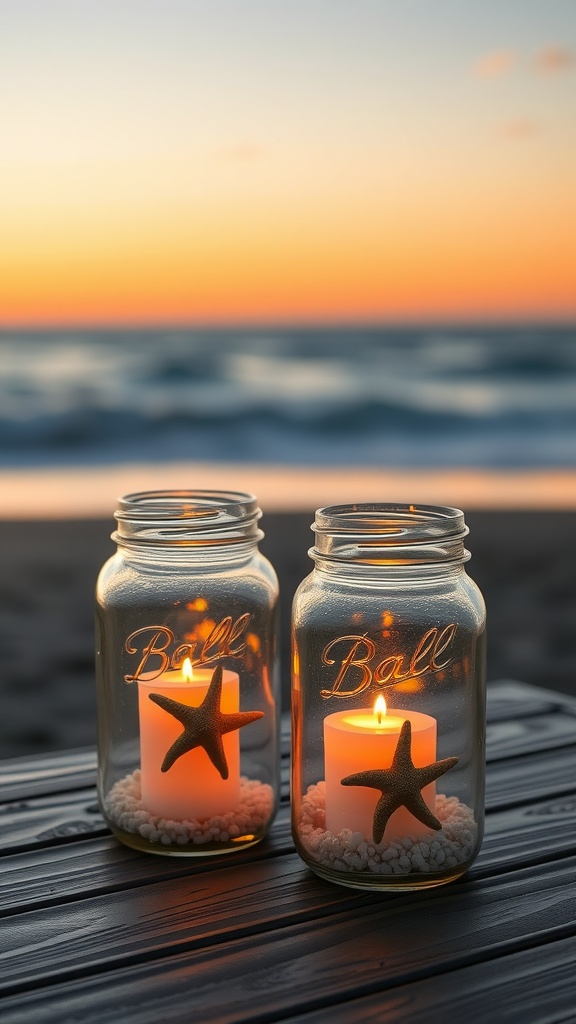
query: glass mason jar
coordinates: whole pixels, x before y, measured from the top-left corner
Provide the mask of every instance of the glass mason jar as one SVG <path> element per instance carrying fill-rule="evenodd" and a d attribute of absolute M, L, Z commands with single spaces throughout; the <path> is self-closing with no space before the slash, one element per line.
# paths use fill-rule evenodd
<path fill-rule="evenodd" d="M 319 876 L 347 886 L 374 890 L 407 890 L 440 885 L 463 875 L 478 852 L 483 836 L 485 760 L 485 611 L 482 595 L 463 567 L 469 556 L 463 542 L 468 530 L 460 509 L 407 505 L 361 504 L 329 507 L 315 512 L 314 570 L 299 586 L 293 603 L 292 758 L 292 828 L 299 855 Z"/>
<path fill-rule="evenodd" d="M 244 493 L 191 491 L 137 492 L 121 499 L 117 510 L 116 553 L 105 563 L 98 578 L 96 600 L 96 655 L 98 706 L 99 797 L 106 821 L 119 840 L 140 850 L 171 855 L 201 855 L 225 853 L 254 844 L 264 837 L 276 811 L 279 769 L 277 700 L 279 683 L 277 629 L 278 582 L 272 566 L 258 551 L 260 510 L 254 497 Z"/>

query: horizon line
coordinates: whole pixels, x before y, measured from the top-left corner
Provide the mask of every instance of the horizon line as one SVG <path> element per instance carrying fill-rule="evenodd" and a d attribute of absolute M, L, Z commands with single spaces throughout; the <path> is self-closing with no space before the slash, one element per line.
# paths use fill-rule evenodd
<path fill-rule="evenodd" d="M 58 331 L 77 331 L 81 330 L 126 332 L 164 330 L 211 330 L 215 331 L 244 330 L 277 330 L 281 329 L 314 330 L 358 328 L 371 329 L 415 329 L 426 327 L 449 329 L 458 329 L 482 326 L 494 329 L 503 328 L 571 328 L 576 326 L 576 313 L 569 317 L 482 317 L 457 319 L 432 317 L 393 319 L 335 318 L 318 319 L 238 320 L 221 321 L 191 320 L 173 321 L 169 320 L 115 321 L 54 321 L 11 323 L 0 323 L 0 335 L 11 332 Z"/>

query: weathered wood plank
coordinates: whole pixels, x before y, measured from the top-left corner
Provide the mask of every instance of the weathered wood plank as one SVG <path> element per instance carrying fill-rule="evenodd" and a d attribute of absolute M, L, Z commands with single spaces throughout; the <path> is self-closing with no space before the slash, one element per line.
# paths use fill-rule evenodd
<path fill-rule="evenodd" d="M 1 860 L 0 887 L 0 918 L 22 911 L 85 898 L 87 894 L 92 897 L 158 882 L 164 880 L 213 871 L 222 867 L 222 861 L 213 857 L 201 857 L 188 860 L 183 858 L 147 855 L 125 847 L 107 833 L 105 837 L 96 837 L 90 840 L 49 847 L 6 856 Z M 244 850 L 235 851 L 232 857 L 235 868 L 242 864 L 262 861 L 272 857 L 293 853 L 289 807 L 285 804 L 280 807 L 272 832 L 262 843 Z"/>
<path fill-rule="evenodd" d="M 54 754 L 39 755 L 34 757 L 13 759 L 0 761 L 0 803 L 25 800 L 30 796 L 37 796 L 48 793 L 52 794 L 94 786 L 96 782 L 96 753 L 94 749 L 78 751 L 72 750 Z"/>
<path fill-rule="evenodd" d="M 0 762 L 2 773 L 0 777 L 0 804 L 9 803 L 18 803 L 46 795 L 53 795 L 96 786 L 96 750 L 91 750 L 80 755 L 73 751 L 63 752 L 56 755 L 49 754 L 33 759 L 16 759 Z M 281 778 L 288 785 L 289 761 L 289 740 L 283 739 L 285 748 L 282 752 L 281 765 Z"/>
<path fill-rule="evenodd" d="M 56 794 L 96 785 L 97 757 L 95 748 L 50 752 L 50 753 L 21 758 L 0 760 L 0 803 L 16 802 L 48 794 Z M 290 741 L 290 717 L 286 713 L 282 716 L 280 733 L 282 760 L 288 764 Z"/>
<path fill-rule="evenodd" d="M 14 951 L 6 949 L 3 966 L 7 979 L 5 993 L 42 988 L 41 1013 L 33 1021 L 81 1019 L 86 1024 L 121 1019 L 123 1023 L 196 1018 L 204 1023 L 269 1021 L 385 991 L 426 978 L 537 947 L 545 960 L 548 944 L 575 935 L 574 859 L 568 862 L 484 879 L 481 884 L 462 882 L 446 889 L 386 898 L 369 894 L 358 896 L 302 873 L 288 876 L 270 907 L 261 874 L 248 879 L 250 868 L 241 869 L 236 890 L 223 901 L 190 880 L 126 894 L 124 899 L 87 901 L 81 918 L 67 916 L 67 909 L 28 915 L 12 937 Z M 30 995 L 3 1005 L 20 1013 Z M 275 868 L 274 862 L 259 867 Z"/>
<path fill-rule="evenodd" d="M 24 848 L 31 845 L 40 846 L 82 835 L 98 836 L 108 834 L 108 829 L 99 810 L 96 789 L 92 788 L 44 796 L 0 805 L 0 853 Z"/>
<path fill-rule="evenodd" d="M 289 926 L 303 918 L 361 908 L 364 913 L 376 902 L 385 908 L 385 903 L 399 899 L 413 907 L 410 897 L 369 895 L 322 883 L 313 876 L 295 855 L 253 864 L 235 864 L 234 872 L 224 869 L 152 883 L 147 886 L 84 899 L 79 905 L 62 905 L 13 917 L 11 934 L 0 938 L 0 961 L 9 973 L 8 989 L 21 978 L 32 982 L 54 972 L 65 973 L 74 968 L 90 971 L 96 962 L 109 966 L 138 958 L 142 954 L 164 955 L 183 946 L 188 948 Z M 458 883 L 443 892 L 445 905 L 458 898 L 462 884 L 473 894 L 486 885 L 498 902 L 501 889 L 510 899 L 521 878 L 527 883 L 519 888 L 528 898 L 521 914 L 531 913 L 537 902 L 543 915 L 537 928 L 548 929 L 550 917 L 544 906 L 554 907 L 553 895 L 563 882 L 573 881 L 576 863 L 573 858 L 561 864 L 543 865 L 507 876 L 505 883 L 495 874 L 480 882 Z M 427 903 L 433 897 L 419 895 Z M 545 889 L 545 898 L 536 895 Z M 570 903 L 567 885 L 565 897 Z"/>
<path fill-rule="evenodd" d="M 486 781 L 486 808 L 492 810 L 516 804 L 544 800 L 555 794 L 559 798 L 572 792 L 576 778 L 576 747 L 574 745 L 549 752 L 537 752 L 532 755 L 514 758 L 497 762 L 488 766 Z"/>
<path fill-rule="evenodd" d="M 310 1002 L 320 1004 L 320 1009 L 294 1015 L 293 1007 L 286 1006 L 282 1015 L 272 1018 L 288 1024 L 373 1024 L 384 1019 L 409 1024 L 443 1024 L 471 1019 L 476 1024 L 517 1024 L 520 1020 L 533 1024 L 574 1024 L 574 964 L 576 960 L 576 939 L 569 938 L 499 958 L 497 962 L 483 962 L 452 972 L 383 990 L 379 988 L 370 995 L 334 1002 L 327 994 L 323 1000 L 310 995 Z M 111 977 L 111 989 L 102 993 L 94 992 L 95 981 L 89 980 L 86 993 L 80 982 L 5 1000 L 2 1005 L 4 1024 L 65 1024 L 82 1020 L 89 1024 L 133 1024 L 154 1024 L 169 1019 L 172 1024 L 189 1024 L 195 1017 L 186 968 L 179 957 L 176 965 L 171 961 L 152 969 L 152 979 L 145 976 L 138 980 L 135 973 L 117 972 Z M 230 1005 L 221 1013 L 222 1024 L 255 1024 L 273 1019 L 266 1013 L 265 993 L 258 989 L 248 1017 L 240 1008 Z M 161 977 L 160 1000 L 151 993 L 159 973 Z M 96 999 L 95 1015 L 86 1015 Z M 301 985 L 295 984 L 296 993 L 307 983 L 304 977 Z"/>
<path fill-rule="evenodd" d="M 40 845 L 49 845 L 75 836 L 102 835 L 105 827 L 97 807 L 97 797 L 95 788 L 73 790 L 69 793 L 30 797 L 15 803 L 0 805 L 0 857 L 6 851 L 15 852 Z M 486 805 L 488 811 L 534 800 L 547 800 L 554 796 L 570 795 L 576 785 L 576 745 L 569 747 L 517 758 L 488 763 Z M 282 788 L 284 802 L 288 797 L 288 785 L 286 781 Z"/>
<path fill-rule="evenodd" d="M 576 826 L 576 791 L 563 797 L 551 796 L 545 800 L 495 811 L 487 815 L 484 840 L 478 857 L 469 875 L 475 878 L 497 870 L 504 871 L 507 866 L 515 868 L 534 863 L 543 863 L 547 860 L 573 854 L 575 846 Z"/>
<path fill-rule="evenodd" d="M 3 774 L 0 780 L 0 804 L 12 803 L 16 804 L 46 795 L 55 795 L 96 786 L 96 750 L 91 750 L 80 757 L 73 751 L 63 752 L 56 755 L 47 754 L 32 761 L 21 759 L 7 760 L 0 763 L 3 767 Z M 289 786 L 289 740 L 285 738 L 282 742 L 285 746 L 282 752 L 280 777 L 283 785 Z"/>
<path fill-rule="evenodd" d="M 526 957 L 539 964 L 543 1008 L 547 989 L 564 993 L 569 959 L 561 957 L 576 930 L 574 907 L 575 861 L 571 854 L 576 816 L 576 752 L 573 745 L 576 701 L 522 684 L 502 683 L 490 700 L 487 831 L 482 852 L 467 878 L 448 887 L 416 894 L 372 895 L 329 885 L 314 877 L 293 852 L 286 802 L 267 842 L 232 858 L 185 861 L 149 856 L 125 849 L 108 836 L 96 807 L 93 751 L 0 764 L 0 799 L 16 792 L 16 803 L 2 807 L 0 842 L 4 843 L 0 896 L 6 918 L 0 932 L 0 978 L 5 996 L 0 1008 L 3 1024 L 78 1021 L 90 1024 L 199 1020 L 251 1024 L 299 1017 L 303 1022 L 372 1020 L 386 1008 L 404 1022 L 425 1016 L 428 1024 L 468 1014 L 466 975 L 482 1000 L 483 985 L 495 991 L 495 971 L 516 963 L 506 989 L 524 997 L 525 980 L 533 976 Z M 546 1024 L 568 1021 L 560 998 L 550 1003 Z M 282 776 L 285 795 L 288 769 L 286 724 L 284 720 Z M 490 1022 L 504 1003 L 493 997 Z M 526 996 L 524 1020 L 534 1005 Z"/>
<path fill-rule="evenodd" d="M 85 749 L 75 749 L 42 755 L 0 760 L 0 801 L 24 798 L 31 786 L 35 792 L 58 791 L 59 783 L 71 780 L 76 787 L 93 783 L 96 770 L 96 755 L 93 748 Z M 502 681 L 490 684 L 488 689 L 487 710 L 488 721 L 515 720 L 536 715 L 543 715 L 565 711 L 576 715 L 576 700 L 562 694 L 514 681 Z M 287 752 L 290 736 L 290 716 L 284 713 L 281 722 L 281 734 L 283 749 Z"/>
<path fill-rule="evenodd" d="M 136 961 L 141 957 L 150 959 L 186 948 L 209 945 L 253 934 L 258 942 L 263 933 L 318 914 L 336 912 L 365 898 L 353 891 L 312 881 L 303 863 L 295 855 L 247 864 L 236 863 L 233 871 L 223 866 L 206 873 L 197 873 L 81 901 L 26 913 L 11 918 L 0 934 L 0 993 L 55 978 L 61 973 L 92 973 L 98 963 L 102 970 Z"/>
<path fill-rule="evenodd" d="M 487 724 L 486 747 L 486 757 L 488 762 L 536 752 L 574 745 L 576 741 L 576 717 L 565 714 L 554 713 L 521 718 L 515 720 L 491 722 Z"/>
<path fill-rule="evenodd" d="M 488 683 L 487 692 L 487 715 L 488 721 L 497 721 L 503 719 L 515 719 L 534 715 L 547 714 L 555 711 L 576 715 L 576 698 L 556 691 L 514 680 L 500 680 Z"/>
<path fill-rule="evenodd" d="M 513 682 L 491 683 L 488 694 L 487 758 L 491 760 L 573 743 L 576 737 L 576 700 L 564 695 L 525 684 Z M 0 803 L 20 802 L 30 798 L 73 791 L 95 785 L 96 777 L 96 754 L 93 749 L 68 751 L 0 761 Z M 282 766 L 282 784 L 288 786 L 290 729 L 289 716 L 284 713 L 281 724 Z"/>
<path fill-rule="evenodd" d="M 524 1022 L 530 1024 L 574 1024 L 576 994 L 574 968 L 576 961 L 576 939 L 571 938 L 503 957 L 489 963 L 481 963 L 436 977 L 429 978 L 385 992 L 379 991 L 369 996 L 340 1003 L 336 1009 L 332 1004 L 308 1013 L 283 1017 L 284 1024 L 367 1024 L 384 1020 L 397 1021 L 403 1024 L 442 1024 L 472 1020 L 474 1024 L 498 1024 Z"/>
<path fill-rule="evenodd" d="M 62 842 L 74 836 L 104 835 L 106 828 L 98 810 L 96 788 L 76 787 L 74 778 L 71 790 L 27 797 L 17 801 L 0 804 L 0 858 L 5 851 L 14 852 L 32 847 Z M 496 763 L 488 762 L 486 800 L 487 811 L 532 799 L 545 800 L 554 794 L 558 796 L 571 793 L 576 777 L 576 746 L 573 744 L 550 752 L 544 751 L 510 760 L 500 760 Z M 282 774 L 282 799 L 287 800 L 289 787 L 288 768 L 285 764 Z"/>
<path fill-rule="evenodd" d="M 201 858 L 190 861 L 174 858 L 148 856 L 124 847 L 106 833 L 102 836 L 49 846 L 4 856 L 1 861 L 0 886 L 0 917 L 26 910 L 86 897 L 86 878 L 90 878 L 90 895 L 95 896 L 177 877 L 213 870 L 218 865 L 213 858 Z M 563 797 L 550 796 L 546 801 L 492 812 L 487 817 L 483 847 L 469 877 L 477 878 L 495 870 L 513 869 L 573 853 L 576 830 L 576 792 Z M 263 844 L 234 854 L 234 864 L 292 853 L 294 849 L 291 832 L 289 805 L 282 804 L 270 835 Z"/>
<path fill-rule="evenodd" d="M 29 799 L 18 803 L 0 805 L 0 862 L 3 856 L 35 847 L 62 844 L 75 839 L 108 835 L 109 831 L 100 812 L 96 790 L 90 789 Z M 287 803 L 288 792 L 286 788 L 283 802 Z"/>

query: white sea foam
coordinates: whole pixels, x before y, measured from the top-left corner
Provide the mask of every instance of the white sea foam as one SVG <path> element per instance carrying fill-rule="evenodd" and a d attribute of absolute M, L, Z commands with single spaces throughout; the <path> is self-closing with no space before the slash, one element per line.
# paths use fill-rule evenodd
<path fill-rule="evenodd" d="M 396 329 L 353 327 L 339 328 L 256 330 L 176 330 L 0 332 L 0 466 L 177 462 L 194 456 L 205 461 L 282 464 L 387 466 L 392 467 L 573 467 L 576 444 L 576 350 L 573 331 L 563 328 L 438 330 L 432 327 Z"/>

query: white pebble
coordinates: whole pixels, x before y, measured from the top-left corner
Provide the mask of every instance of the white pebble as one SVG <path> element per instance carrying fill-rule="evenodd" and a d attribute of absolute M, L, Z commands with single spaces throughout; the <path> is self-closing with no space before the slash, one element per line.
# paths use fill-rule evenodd
<path fill-rule="evenodd" d="M 158 844 L 165 848 L 175 845 L 181 848 L 187 845 L 200 846 L 208 843 L 229 843 L 230 839 L 248 833 L 258 835 L 271 817 L 274 805 L 274 796 L 272 787 L 257 780 L 252 780 L 242 777 L 240 781 L 240 805 L 228 813 L 200 822 L 194 820 L 178 821 L 152 815 L 142 805 L 140 787 L 141 770 L 137 770 L 115 784 L 107 796 L 105 803 L 107 816 L 113 824 L 125 831 L 137 834 L 152 844 Z"/>
<path fill-rule="evenodd" d="M 325 830 L 323 822 L 325 785 L 321 782 L 314 786 L 310 786 L 302 802 L 299 829 L 299 840 L 315 862 L 338 871 L 365 871 L 370 874 L 407 874 L 411 872 L 428 874 L 466 863 L 472 854 L 476 841 L 477 831 L 472 810 L 456 798 L 437 794 L 436 813 L 443 826 L 441 830 L 432 834 L 428 840 L 407 836 L 374 844 L 372 837 L 347 829 L 336 835 Z"/>

